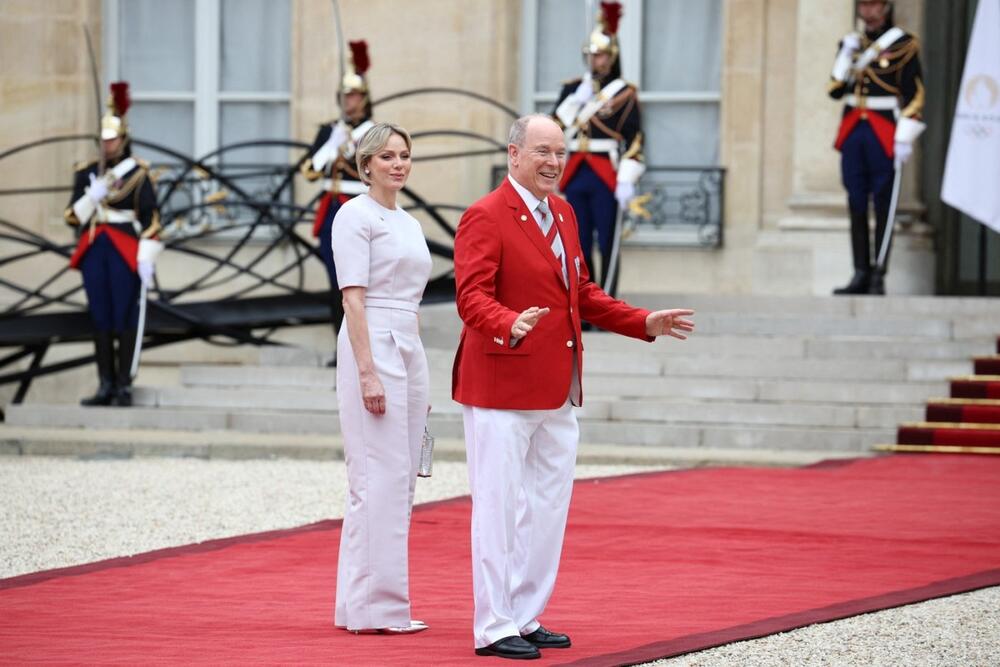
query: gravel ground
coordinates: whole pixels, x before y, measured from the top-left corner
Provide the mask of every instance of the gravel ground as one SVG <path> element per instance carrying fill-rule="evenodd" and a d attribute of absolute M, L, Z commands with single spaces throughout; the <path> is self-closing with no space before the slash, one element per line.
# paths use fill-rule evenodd
<path fill-rule="evenodd" d="M 0 578 L 240 534 L 297 526 L 341 515 L 346 484 L 342 462 L 267 461 L 210 461 L 160 458 L 84 461 L 58 458 L 0 457 Z M 1000 588 L 994 588 L 814 626 L 653 663 L 673 667 L 814 665 L 821 666 L 886 665 L 995 667 L 1000 664 Z M 418 480 L 416 503 L 425 502 L 468 493 L 464 463 L 438 462 L 431 480 Z M 580 465 L 577 477 L 607 476 L 648 469 L 639 467 Z"/>

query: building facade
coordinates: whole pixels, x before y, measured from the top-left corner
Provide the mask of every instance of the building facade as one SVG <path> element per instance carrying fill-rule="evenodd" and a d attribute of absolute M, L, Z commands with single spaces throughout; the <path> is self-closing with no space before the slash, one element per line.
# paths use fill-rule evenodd
<path fill-rule="evenodd" d="M 846 201 L 833 142 L 842 109 L 825 94 L 838 39 L 854 26 L 850 0 L 625 0 L 620 39 L 624 76 L 639 85 L 645 124 L 648 189 L 664 178 L 719 186 L 719 208 L 706 214 L 722 224 L 717 236 L 677 233 L 680 227 L 639 222 L 623 244 L 621 292 L 744 293 L 794 295 L 827 294 L 851 274 Z M 51 0 L 0 0 L 0 151 L 44 136 L 92 134 L 97 110 L 83 27 L 93 36 L 104 97 L 108 80 L 130 80 L 136 105 L 130 115 L 134 134 L 190 155 L 206 155 L 220 145 L 264 137 L 309 142 L 318 124 L 337 115 L 334 92 L 341 64 L 333 3 L 327 0 Z M 521 112 L 550 109 L 560 81 L 581 74 L 580 46 L 588 32 L 593 3 L 585 0 L 342 0 L 338 3 L 344 40 L 367 39 L 372 63 L 368 75 L 375 101 L 414 88 L 425 92 L 378 103 L 374 117 L 399 123 L 417 133 L 416 158 L 485 147 L 469 133 L 503 143 L 511 117 L 483 101 L 448 91 L 461 88 Z M 935 294 L 950 289 L 938 268 L 944 251 L 924 193 L 932 186 L 920 150 L 905 170 L 899 229 L 888 284 L 888 293 Z M 467 204 L 489 190 L 506 161 L 498 150 L 469 158 L 416 163 L 410 184 L 426 201 Z M 69 184 L 73 161 L 95 157 L 92 143 L 58 143 L 0 161 L 3 189 Z M 0 216 L 57 240 L 69 241 L 71 232 L 61 223 L 66 192 L 0 197 Z M 896 0 L 896 22 L 918 35 L 925 34 L 926 0 Z M 247 160 L 295 160 L 294 149 L 258 148 Z M 160 280 L 185 271 L 182 261 L 165 258 Z M 307 202 L 315 186 L 297 182 L 295 199 Z M 447 234 L 428 223 L 428 236 L 447 242 Z M 317 262 L 314 289 L 323 287 L 323 273 Z M 949 52 L 964 52 L 961 40 L 952 40 Z M 676 201 L 699 201 L 681 190 Z M 151 162 L 168 161 L 169 156 L 149 154 Z M 966 15 L 975 1 L 961 2 Z"/>

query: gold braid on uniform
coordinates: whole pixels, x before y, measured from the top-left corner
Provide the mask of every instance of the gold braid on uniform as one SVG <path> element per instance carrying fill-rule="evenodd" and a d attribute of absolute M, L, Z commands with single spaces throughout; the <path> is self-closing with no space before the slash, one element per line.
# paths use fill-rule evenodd
<path fill-rule="evenodd" d="M 925 88 L 920 78 L 916 78 L 915 82 L 917 90 L 912 100 L 908 106 L 901 111 L 901 116 L 911 118 L 921 116 L 925 101 Z"/>
<path fill-rule="evenodd" d="M 162 228 L 160 221 L 159 211 L 154 209 L 151 219 L 151 224 L 141 234 L 140 238 L 145 239 L 152 238 L 157 235 Z"/>
<path fill-rule="evenodd" d="M 640 130 L 636 135 L 636 136 L 631 145 L 622 156 L 622 159 L 633 159 L 642 160 L 642 153 L 641 155 L 643 135 Z"/>
<path fill-rule="evenodd" d="M 300 168 L 300 173 L 309 181 L 315 181 L 321 178 L 324 174 L 320 171 L 317 171 L 312 168 L 312 157 L 308 156 L 303 162 Z"/>

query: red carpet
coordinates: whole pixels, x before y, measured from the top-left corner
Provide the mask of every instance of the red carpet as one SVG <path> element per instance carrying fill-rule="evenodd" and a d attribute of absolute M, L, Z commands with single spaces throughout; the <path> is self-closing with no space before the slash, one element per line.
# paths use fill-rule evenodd
<path fill-rule="evenodd" d="M 953 379 L 950 384 L 951 386 L 951 397 L 956 398 L 993 399 L 1000 399 L 1000 376 L 986 375 L 984 376 L 972 376 L 960 379 Z"/>
<path fill-rule="evenodd" d="M 925 445 L 984 448 L 995 449 L 1000 453 L 1000 424 L 982 423 L 956 423 L 941 422 L 937 423 L 904 424 L 899 427 L 897 440 L 899 445 Z"/>
<path fill-rule="evenodd" d="M 572 634 L 573 649 L 545 651 L 546 664 L 611 665 L 643 661 L 874 610 L 1000 583 L 1000 456 L 897 456 L 796 469 L 703 469 L 582 482 L 576 487 L 559 584 L 543 621 L 549 627 Z M 4 664 L 45 663 L 435 665 L 500 664 L 472 656 L 467 499 L 419 507 L 413 516 L 412 589 L 415 616 L 428 622 L 432 630 L 410 637 L 354 636 L 332 628 L 331 617 L 339 525 L 335 522 L 197 545 L 0 581 L 0 661 Z"/>
<path fill-rule="evenodd" d="M 962 399 L 946 399 L 942 400 L 929 401 L 926 407 L 925 415 L 928 422 L 944 422 L 985 423 L 1000 424 L 1000 400 Z"/>
<path fill-rule="evenodd" d="M 977 375 L 1000 375 L 1000 355 L 985 357 L 981 357 L 974 359 L 974 373 Z"/>

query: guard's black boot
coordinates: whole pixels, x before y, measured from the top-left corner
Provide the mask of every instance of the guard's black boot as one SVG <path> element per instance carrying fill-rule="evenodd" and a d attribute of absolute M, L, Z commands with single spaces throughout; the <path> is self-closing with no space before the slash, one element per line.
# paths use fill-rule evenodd
<path fill-rule="evenodd" d="M 113 337 L 111 332 L 98 332 L 95 337 L 95 357 L 99 381 L 99 388 L 93 396 L 81 400 L 81 406 L 105 406 L 110 405 L 115 396 L 116 390 L 115 382 Z"/>
<path fill-rule="evenodd" d="M 881 267 L 874 268 L 869 288 L 869 294 L 876 295 L 884 295 L 885 291 L 884 278 L 888 269 L 888 265 L 892 247 L 892 237 L 890 236 Z M 880 206 L 876 206 L 876 242 L 875 246 L 879 254 L 876 255 L 876 264 L 883 250 L 884 240 L 887 225 L 888 215 L 888 209 Z"/>
<path fill-rule="evenodd" d="M 868 294 L 870 289 L 871 277 L 870 271 L 857 269 L 849 282 L 846 286 L 834 289 L 833 294 L 838 295 L 851 295 Z"/>
<path fill-rule="evenodd" d="M 884 278 L 885 274 L 883 270 L 875 269 L 872 273 L 868 291 L 868 294 L 875 295 L 884 295 L 885 293 Z"/>
<path fill-rule="evenodd" d="M 132 383 L 131 372 L 136 340 L 136 330 L 131 330 L 120 333 L 118 341 L 118 362 L 117 389 L 114 404 L 121 407 L 130 407 L 132 403 Z"/>
<path fill-rule="evenodd" d="M 867 294 L 869 290 L 871 275 L 870 243 L 867 212 L 860 212 L 851 211 L 851 239 L 853 260 L 855 272 L 849 284 L 833 291 L 833 295 L 844 295 Z"/>

